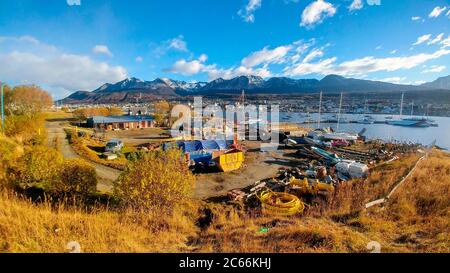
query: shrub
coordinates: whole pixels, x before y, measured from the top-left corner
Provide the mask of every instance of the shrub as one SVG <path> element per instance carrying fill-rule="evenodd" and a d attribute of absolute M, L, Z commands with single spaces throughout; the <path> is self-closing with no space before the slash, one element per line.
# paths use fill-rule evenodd
<path fill-rule="evenodd" d="M 30 115 L 15 115 L 7 116 L 5 120 L 5 135 L 8 137 L 13 137 L 22 140 L 23 144 L 36 145 L 45 144 L 46 138 L 46 132 L 44 126 L 44 119 L 42 115 L 38 114 L 32 114 Z"/>
<path fill-rule="evenodd" d="M 16 169 L 16 173 L 18 177 L 19 184 L 23 184 L 23 186 L 31 186 L 35 184 L 39 184 L 43 186 L 46 186 L 57 178 L 63 159 L 61 154 L 54 149 L 43 146 L 34 146 L 27 149 L 24 155 L 20 158 L 18 166 Z"/>
<path fill-rule="evenodd" d="M 97 175 L 95 169 L 84 161 L 80 159 L 74 159 L 72 160 L 66 160 L 63 164 L 57 180 L 52 183 L 52 189 L 58 193 L 67 193 L 81 196 L 85 198 L 91 193 L 96 191 L 97 183 Z"/>
<path fill-rule="evenodd" d="M 8 177 L 10 169 L 14 167 L 17 162 L 17 160 L 23 153 L 23 147 L 18 144 L 12 140 L 0 134 L 0 188 L 6 185 L 10 182 Z"/>
<path fill-rule="evenodd" d="M 130 162 L 126 169 L 114 184 L 114 194 L 118 198 L 127 206 L 137 210 L 155 210 L 170 214 L 176 206 L 180 205 L 186 201 L 192 192 L 195 178 L 190 171 L 179 150 L 171 149 L 172 150 L 154 152 L 150 153 L 139 160 Z"/>

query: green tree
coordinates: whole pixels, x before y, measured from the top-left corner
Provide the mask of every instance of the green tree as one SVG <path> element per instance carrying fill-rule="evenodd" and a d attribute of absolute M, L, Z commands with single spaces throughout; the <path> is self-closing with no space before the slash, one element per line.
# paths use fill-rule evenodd
<path fill-rule="evenodd" d="M 162 213 L 171 213 L 175 207 L 182 204 L 187 201 L 192 192 L 195 181 L 195 178 L 189 169 L 180 151 L 175 149 L 165 151 L 161 151 L 150 153 L 141 159 L 130 163 L 114 184 L 114 195 L 121 200 L 125 206 L 130 207 L 136 210 L 142 210 L 146 211 L 150 210 L 159 211 Z"/>

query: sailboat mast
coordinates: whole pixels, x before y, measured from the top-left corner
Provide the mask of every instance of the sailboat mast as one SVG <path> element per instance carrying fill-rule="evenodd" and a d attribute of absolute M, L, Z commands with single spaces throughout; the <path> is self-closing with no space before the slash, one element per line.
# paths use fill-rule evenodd
<path fill-rule="evenodd" d="M 411 118 L 413 115 L 414 105 L 414 101 L 412 101 L 411 106 Z"/>
<path fill-rule="evenodd" d="M 341 92 L 340 97 L 339 110 L 338 115 L 337 126 L 336 130 L 340 130 L 339 129 L 341 114 L 342 102 L 343 96 L 343 92 Z"/>
<path fill-rule="evenodd" d="M 321 116 L 322 99 L 322 90 L 320 93 L 319 106 L 318 119 L 317 123 L 317 127 L 320 128 Z"/>
<path fill-rule="evenodd" d="M 402 117 L 403 109 L 404 94 L 404 92 L 403 92 L 401 97 L 400 112 L 400 117 Z"/>

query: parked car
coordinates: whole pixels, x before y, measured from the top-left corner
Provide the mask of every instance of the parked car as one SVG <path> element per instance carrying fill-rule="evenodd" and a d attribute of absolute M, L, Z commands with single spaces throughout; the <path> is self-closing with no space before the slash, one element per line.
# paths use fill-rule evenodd
<path fill-rule="evenodd" d="M 117 139 L 112 139 L 108 141 L 105 147 L 105 152 L 111 152 L 113 153 L 120 152 L 124 145 L 122 141 Z"/>

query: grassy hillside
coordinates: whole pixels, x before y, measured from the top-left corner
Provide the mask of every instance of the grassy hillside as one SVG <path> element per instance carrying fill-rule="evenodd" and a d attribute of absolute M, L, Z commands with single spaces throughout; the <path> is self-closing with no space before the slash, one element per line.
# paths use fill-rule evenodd
<path fill-rule="evenodd" d="M 290 217 L 274 217 L 262 216 L 257 212 L 236 211 L 230 206 L 193 201 L 189 206 L 177 209 L 171 217 L 161 218 L 156 215 L 117 211 L 102 207 L 87 212 L 83 209 L 60 205 L 52 206 L 48 203 L 36 204 L 5 191 L 0 194 L 0 252 L 64 252 L 68 243 L 72 241 L 80 242 L 82 252 L 355 252 L 368 252 L 365 245 L 372 240 L 381 243 L 381 251 L 392 252 L 450 252 L 450 155 L 439 151 L 433 151 L 429 158 L 422 162 L 414 174 L 401 187 L 385 206 L 363 210 L 362 205 L 392 188 L 394 180 L 403 175 L 413 166 L 417 159 L 416 155 L 380 168 L 372 173 L 364 185 L 359 182 L 342 187 L 330 201 L 318 202 L 304 216 Z"/>

